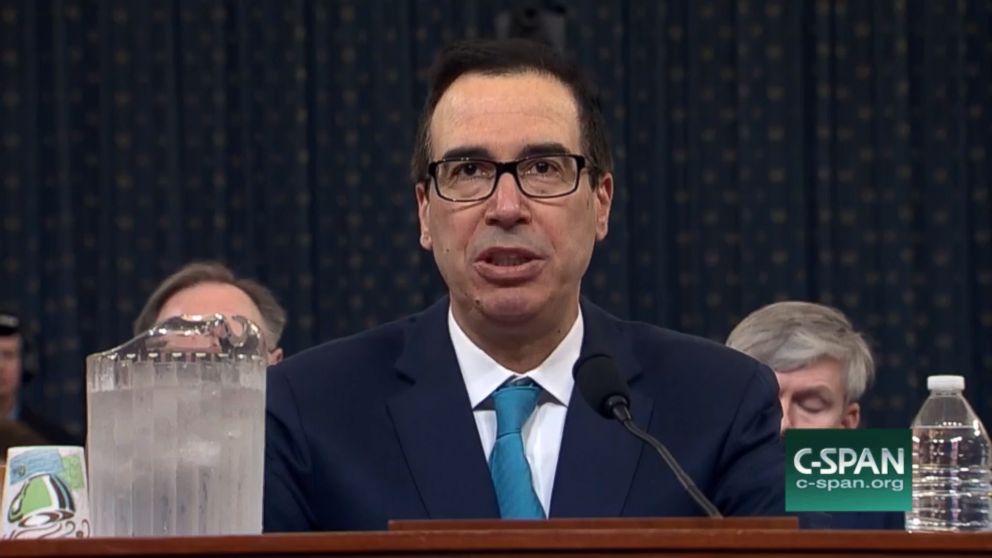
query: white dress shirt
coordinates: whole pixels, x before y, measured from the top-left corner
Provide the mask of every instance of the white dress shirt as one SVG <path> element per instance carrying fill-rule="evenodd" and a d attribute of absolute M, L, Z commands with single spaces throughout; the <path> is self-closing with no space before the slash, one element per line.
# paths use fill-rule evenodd
<path fill-rule="evenodd" d="M 547 516 L 549 512 L 566 413 L 574 383 L 572 369 L 580 354 L 584 328 L 581 309 L 577 319 L 563 340 L 542 363 L 524 374 L 542 388 L 537 407 L 524 425 L 521 433 L 535 491 Z M 448 321 L 450 334 L 456 356 L 468 393 L 487 462 L 495 442 L 497 424 L 491 394 L 508 380 L 522 376 L 500 365 L 471 341 L 457 323 L 449 306 Z"/>

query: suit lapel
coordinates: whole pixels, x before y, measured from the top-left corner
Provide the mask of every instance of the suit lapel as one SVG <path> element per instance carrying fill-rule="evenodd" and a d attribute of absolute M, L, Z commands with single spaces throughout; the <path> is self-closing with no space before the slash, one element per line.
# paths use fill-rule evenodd
<path fill-rule="evenodd" d="M 551 517 L 616 517 L 621 515 L 643 445 L 627 432 L 619 422 L 605 419 L 596 413 L 582 398 L 576 386 L 569 402 L 558 461 L 551 505 Z M 640 375 L 640 367 L 631 350 L 629 340 L 620 329 L 622 324 L 595 306 L 583 299 L 582 308 L 585 332 L 582 347 L 582 356 L 599 352 L 612 355 L 622 375 L 631 383 Z M 643 427 L 647 426 L 651 416 L 653 401 L 632 386 L 631 409 L 635 422 Z"/>
<path fill-rule="evenodd" d="M 388 401 L 388 407 L 403 453 L 430 518 L 483 518 L 499 516 L 494 490 L 468 396 L 450 338 L 447 322 L 448 299 L 445 298 L 422 313 L 407 329 L 404 348 L 397 362 L 397 369 L 413 384 Z"/>

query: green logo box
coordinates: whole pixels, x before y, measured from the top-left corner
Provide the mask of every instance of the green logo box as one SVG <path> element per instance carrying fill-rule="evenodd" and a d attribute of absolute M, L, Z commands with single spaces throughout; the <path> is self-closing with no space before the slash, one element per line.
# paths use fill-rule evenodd
<path fill-rule="evenodd" d="M 912 503 L 912 437 L 909 429 L 790 429 L 785 432 L 786 461 L 786 512 L 816 511 L 821 512 L 860 511 L 910 511 Z"/>

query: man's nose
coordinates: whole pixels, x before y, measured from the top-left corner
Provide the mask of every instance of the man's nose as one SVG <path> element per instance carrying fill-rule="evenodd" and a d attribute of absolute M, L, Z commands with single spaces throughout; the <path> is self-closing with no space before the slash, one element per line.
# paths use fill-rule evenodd
<path fill-rule="evenodd" d="M 504 173 L 498 181 L 486 214 L 486 224 L 508 228 L 529 220 L 530 215 L 526 197 L 519 188 L 514 177 L 508 173 Z"/>

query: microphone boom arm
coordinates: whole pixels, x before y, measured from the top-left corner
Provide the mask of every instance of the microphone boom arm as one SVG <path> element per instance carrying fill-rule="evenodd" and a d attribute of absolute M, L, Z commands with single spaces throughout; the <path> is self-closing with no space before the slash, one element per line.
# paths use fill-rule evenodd
<path fill-rule="evenodd" d="M 631 434 L 655 449 L 674 474 L 676 478 L 698 506 L 711 518 L 723 518 L 722 514 L 701 492 L 690 477 L 681 467 L 665 446 L 651 435 L 641 429 L 634 423 L 628 407 L 623 401 L 613 402 L 611 398 L 606 404 L 615 403 L 610 407 L 614 415 Z"/>

